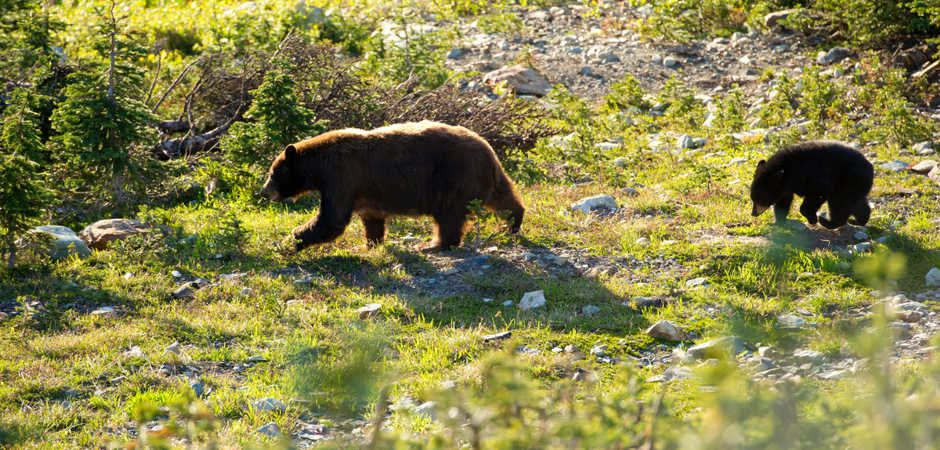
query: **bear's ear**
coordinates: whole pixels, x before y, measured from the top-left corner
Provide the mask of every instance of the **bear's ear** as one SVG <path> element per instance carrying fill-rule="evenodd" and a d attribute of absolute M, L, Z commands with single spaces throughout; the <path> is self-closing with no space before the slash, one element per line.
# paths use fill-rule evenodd
<path fill-rule="evenodd" d="M 757 165 L 757 168 L 759 168 L 763 167 L 766 163 L 766 161 L 762 159 L 762 160 L 759 161 Z"/>
<path fill-rule="evenodd" d="M 289 161 L 294 159 L 297 155 L 296 149 L 293 145 L 289 145 L 284 149 L 285 159 Z"/>

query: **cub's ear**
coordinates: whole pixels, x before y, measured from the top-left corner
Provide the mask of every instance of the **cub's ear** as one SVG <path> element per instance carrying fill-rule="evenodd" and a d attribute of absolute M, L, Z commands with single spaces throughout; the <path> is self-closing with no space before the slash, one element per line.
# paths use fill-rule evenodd
<path fill-rule="evenodd" d="M 757 168 L 762 168 L 766 163 L 766 161 L 762 159 L 762 160 L 759 161 L 757 165 Z"/>
<path fill-rule="evenodd" d="M 297 156 L 296 148 L 292 145 L 289 145 L 284 149 L 285 159 L 289 161 L 296 158 Z"/>

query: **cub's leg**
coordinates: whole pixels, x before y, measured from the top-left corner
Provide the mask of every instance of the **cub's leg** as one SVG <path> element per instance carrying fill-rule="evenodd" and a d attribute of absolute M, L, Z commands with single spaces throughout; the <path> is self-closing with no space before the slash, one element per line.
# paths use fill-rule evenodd
<path fill-rule="evenodd" d="M 867 224 L 871 214 L 871 208 L 868 202 L 867 198 L 863 197 L 857 204 L 852 214 L 854 218 L 849 220 L 849 223 L 859 226 L 863 226 Z"/>
<path fill-rule="evenodd" d="M 371 248 L 383 242 L 386 232 L 385 221 L 386 221 L 385 217 L 378 216 L 362 215 L 361 218 L 365 231 L 367 243 L 367 247 Z"/>
<path fill-rule="evenodd" d="M 817 212 L 825 201 L 824 197 L 806 197 L 803 201 L 800 207 L 800 212 L 807 220 L 811 225 L 815 225 L 817 222 Z"/>
<path fill-rule="evenodd" d="M 787 193 L 775 202 L 774 207 L 774 212 L 777 224 L 781 224 L 785 223 L 788 214 L 793 200 L 793 193 Z"/>
<path fill-rule="evenodd" d="M 828 200 L 830 218 L 820 215 L 818 217 L 820 224 L 829 229 L 836 229 L 846 224 L 850 215 L 853 211 L 857 200 L 853 197 L 841 196 L 833 197 Z"/>

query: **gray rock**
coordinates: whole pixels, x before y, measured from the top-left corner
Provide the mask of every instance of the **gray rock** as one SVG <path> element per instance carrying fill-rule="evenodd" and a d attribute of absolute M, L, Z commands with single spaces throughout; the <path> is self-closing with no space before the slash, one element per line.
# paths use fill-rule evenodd
<path fill-rule="evenodd" d="M 686 134 L 683 135 L 678 138 L 677 143 L 678 148 L 683 149 L 689 149 L 694 148 L 694 142 L 692 137 Z"/>
<path fill-rule="evenodd" d="M 693 374 L 690 368 L 683 366 L 674 366 L 666 369 L 662 375 L 653 376 L 646 379 L 647 382 L 667 382 L 675 380 L 689 379 L 693 377 Z"/>
<path fill-rule="evenodd" d="M 139 358 L 143 358 L 145 355 L 141 348 L 136 345 L 126 351 L 122 353 L 123 356 L 130 357 Z"/>
<path fill-rule="evenodd" d="M 546 304 L 546 300 L 544 296 L 544 292 L 542 290 L 538 290 L 525 293 L 520 301 L 519 308 L 524 311 L 533 309 L 541 307 Z"/>
<path fill-rule="evenodd" d="M 598 356 L 603 356 L 609 347 L 605 344 L 595 345 L 590 351 L 590 354 Z"/>
<path fill-rule="evenodd" d="M 620 157 L 616 158 L 612 161 L 614 165 L 621 168 L 625 168 L 629 166 L 630 162 L 629 158 L 623 157 Z"/>
<path fill-rule="evenodd" d="M 852 52 L 848 49 L 843 47 L 835 47 L 827 51 L 821 51 L 817 54 L 816 63 L 824 65 L 828 65 L 836 63 L 850 56 Z"/>
<path fill-rule="evenodd" d="M 582 308 L 582 313 L 588 316 L 591 316 L 601 311 L 601 308 L 598 307 L 593 305 L 587 305 Z"/>
<path fill-rule="evenodd" d="M 934 267 L 929 270 L 925 276 L 925 282 L 926 286 L 940 286 L 940 268 Z"/>
<path fill-rule="evenodd" d="M 512 306 L 515 303 L 511 300 L 507 300 L 502 303 L 503 306 L 508 307 Z"/>
<path fill-rule="evenodd" d="M 62 259 L 74 254 L 83 257 L 91 255 L 91 251 L 87 245 L 80 239 L 76 233 L 67 227 L 55 225 L 45 225 L 36 227 L 31 232 L 47 234 L 52 238 L 51 246 L 44 250 L 46 254 L 53 259 Z"/>
<path fill-rule="evenodd" d="M 279 437 L 281 433 L 279 428 L 277 424 L 273 422 L 269 422 L 256 430 L 255 433 L 264 435 L 273 438 Z"/>
<path fill-rule="evenodd" d="M 270 411 L 281 412 L 286 411 L 287 407 L 284 403 L 272 397 L 268 397 L 257 400 L 250 405 L 252 408 L 257 409 L 261 411 Z"/>
<path fill-rule="evenodd" d="M 822 372 L 817 376 L 821 379 L 828 380 L 835 380 L 843 378 L 848 372 L 846 369 L 835 369 L 828 371 Z"/>
<path fill-rule="evenodd" d="M 665 66 L 669 68 L 676 68 L 679 64 L 679 62 L 675 57 L 670 55 L 665 57 L 662 62 L 664 66 Z"/>
<path fill-rule="evenodd" d="M 686 339 L 686 334 L 682 328 L 666 320 L 660 320 L 651 326 L 646 330 L 646 334 L 652 337 L 662 339 L 673 341 L 681 341 Z"/>
<path fill-rule="evenodd" d="M 170 354 L 179 355 L 181 352 L 180 343 L 176 340 L 175 342 L 166 347 L 164 353 L 165 354 L 169 353 Z"/>
<path fill-rule="evenodd" d="M 746 345 L 744 340 L 736 336 L 725 336 L 701 343 L 692 347 L 688 350 L 688 354 L 693 358 L 700 359 L 721 358 L 727 356 L 735 356 L 745 351 Z"/>
<path fill-rule="evenodd" d="M 854 254 L 860 254 L 867 253 L 873 250 L 874 246 L 871 242 L 861 242 L 850 247 L 852 248 L 851 253 Z"/>
<path fill-rule="evenodd" d="M 940 182 L 940 166 L 938 166 L 931 170 L 927 175 L 929 179 Z"/>
<path fill-rule="evenodd" d="M 654 54 L 651 58 L 651 62 L 654 64 L 660 64 L 663 62 L 663 58 L 662 56 L 658 54 Z"/>
<path fill-rule="evenodd" d="M 191 388 L 194 392 L 197 397 L 201 397 L 205 392 L 205 387 L 201 381 L 195 381 L 190 384 Z"/>
<path fill-rule="evenodd" d="M 126 238 L 133 235 L 146 233 L 151 231 L 151 227 L 143 224 L 139 221 L 128 219 L 108 219 L 95 222 L 85 227 L 78 235 L 89 247 L 93 249 L 102 250 L 106 248 L 109 242 Z"/>
<path fill-rule="evenodd" d="M 856 240 L 861 241 L 865 241 L 869 239 L 869 238 L 868 234 L 863 231 L 859 231 L 855 233 L 854 234 L 853 236 Z"/>
<path fill-rule="evenodd" d="M 903 161 L 889 161 L 891 162 L 886 162 L 879 165 L 880 168 L 886 171 L 891 172 L 899 172 L 907 169 L 911 164 Z"/>
<path fill-rule="evenodd" d="M 90 314 L 95 315 L 107 315 L 115 313 L 116 309 L 114 306 L 101 306 L 92 311 Z"/>
<path fill-rule="evenodd" d="M 584 198 L 570 205 L 570 209 L 574 211 L 579 211 L 583 213 L 589 213 L 595 211 L 609 211 L 619 209 L 615 199 L 609 195 L 598 195 L 595 196 Z"/>
<path fill-rule="evenodd" d="M 707 139 L 705 138 L 697 137 L 692 139 L 693 148 L 699 148 L 704 147 L 707 143 Z"/>
<path fill-rule="evenodd" d="M 690 288 L 699 287 L 705 287 L 709 285 L 707 278 L 703 277 L 698 277 L 686 281 L 686 287 Z"/>
<path fill-rule="evenodd" d="M 436 417 L 436 408 L 437 404 L 432 401 L 427 401 L 411 410 L 416 415 L 424 416 L 434 421 Z"/>
<path fill-rule="evenodd" d="M 594 73 L 592 67 L 588 65 L 584 65 L 579 71 L 579 75 L 586 76 L 594 76 Z"/>
<path fill-rule="evenodd" d="M 519 95 L 526 95 L 543 96 L 548 94 L 552 88 L 551 84 L 535 70 L 519 65 L 514 66 L 507 66 L 488 73 L 483 76 L 483 82 L 492 87 L 500 83 L 505 82 L 507 88 Z"/>
<path fill-rule="evenodd" d="M 614 142 L 603 142 L 596 144 L 595 147 L 600 150 L 607 151 L 619 148 L 623 145 L 622 144 Z"/>
<path fill-rule="evenodd" d="M 195 294 L 195 290 L 192 288 L 196 285 L 190 282 L 182 285 L 172 292 L 173 297 L 179 299 L 184 299 L 193 297 Z"/>
<path fill-rule="evenodd" d="M 468 52 L 466 49 L 462 48 L 455 48 L 451 50 L 450 50 L 446 56 L 447 59 L 459 59 L 466 55 Z"/>
<path fill-rule="evenodd" d="M 650 239 L 646 237 L 639 237 L 635 242 L 636 245 L 642 246 L 644 247 L 650 245 L 651 243 Z"/>
<path fill-rule="evenodd" d="M 819 364 L 823 362 L 824 358 L 823 354 L 821 352 L 809 349 L 799 349 L 794 352 L 792 356 L 794 360 L 801 364 L 804 363 Z"/>

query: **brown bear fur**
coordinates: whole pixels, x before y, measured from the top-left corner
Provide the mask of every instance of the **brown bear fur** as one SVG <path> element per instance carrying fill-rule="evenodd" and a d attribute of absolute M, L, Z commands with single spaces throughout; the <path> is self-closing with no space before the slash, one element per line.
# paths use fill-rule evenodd
<path fill-rule="evenodd" d="M 362 219 L 368 244 L 374 245 L 384 240 L 386 218 L 393 215 L 431 215 L 436 222 L 434 243 L 424 250 L 441 250 L 460 245 L 470 202 L 478 198 L 486 208 L 496 211 L 509 210 L 510 232 L 518 232 L 525 210 L 492 149 L 484 139 L 466 128 L 427 121 L 392 125 L 371 130 L 347 129 L 332 131 L 288 146 L 272 163 L 262 194 L 275 202 L 295 198 L 313 191 L 321 192 L 321 205 L 318 217 L 293 230 L 296 252 L 315 244 L 332 241 L 341 235 L 355 212 Z"/>

